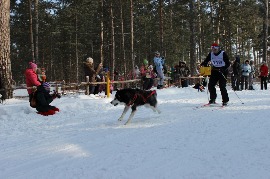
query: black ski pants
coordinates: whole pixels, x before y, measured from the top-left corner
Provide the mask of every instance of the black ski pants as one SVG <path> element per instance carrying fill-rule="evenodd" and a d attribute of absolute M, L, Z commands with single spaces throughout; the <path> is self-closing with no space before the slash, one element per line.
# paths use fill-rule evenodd
<path fill-rule="evenodd" d="M 263 86 L 266 91 L 267 89 L 267 76 L 261 76 L 261 90 L 263 90 Z"/>
<path fill-rule="evenodd" d="M 216 70 L 212 70 L 211 72 L 211 76 L 209 80 L 208 88 L 210 93 L 210 100 L 215 100 L 217 96 L 216 91 L 216 87 L 215 87 L 219 82 L 219 86 L 221 93 L 223 103 L 224 102 L 228 102 L 229 100 L 229 99 L 226 87 L 227 79 L 227 75 L 222 73 L 222 72 Z"/>

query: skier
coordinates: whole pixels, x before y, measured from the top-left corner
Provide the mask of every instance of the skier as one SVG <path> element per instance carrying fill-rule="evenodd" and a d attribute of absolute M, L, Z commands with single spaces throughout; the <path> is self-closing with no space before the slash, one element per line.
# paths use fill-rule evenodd
<path fill-rule="evenodd" d="M 211 61 L 212 68 L 211 71 L 211 76 L 209 82 L 208 87 L 210 94 L 210 99 L 209 104 L 213 104 L 216 103 L 216 96 L 217 98 L 216 89 L 215 87 L 217 83 L 218 81 L 222 97 L 222 106 L 226 106 L 229 100 L 229 99 L 226 87 L 228 70 L 230 63 L 228 56 L 224 51 L 220 49 L 219 45 L 217 43 L 213 43 L 211 47 L 211 51 L 206 58 L 201 64 L 201 66 L 207 66 L 208 62 Z"/>

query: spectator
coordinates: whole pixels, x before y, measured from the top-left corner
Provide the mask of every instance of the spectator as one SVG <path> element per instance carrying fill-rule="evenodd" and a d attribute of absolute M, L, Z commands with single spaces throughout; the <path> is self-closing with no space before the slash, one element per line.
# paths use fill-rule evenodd
<path fill-rule="evenodd" d="M 215 87 L 218 81 L 222 97 L 222 105 L 226 106 L 229 100 L 229 99 L 226 87 L 228 70 L 230 63 L 229 59 L 226 53 L 220 49 L 219 45 L 217 43 L 213 43 L 211 47 L 212 50 L 201 64 L 201 66 L 207 66 L 210 60 L 212 65 L 211 76 L 209 82 L 208 87 L 210 94 L 210 99 L 209 104 L 214 104 L 217 96 Z"/>
<path fill-rule="evenodd" d="M 153 60 L 155 66 L 154 68 L 156 69 L 157 77 L 159 78 L 158 83 L 157 89 L 161 89 L 163 88 L 164 78 L 164 74 L 163 69 L 164 61 L 165 61 L 164 57 L 160 57 L 160 53 L 159 52 L 155 52 L 155 56 Z"/>
<path fill-rule="evenodd" d="M 249 64 L 249 60 L 246 60 L 244 64 L 243 63 L 241 67 L 242 69 L 241 84 L 241 90 L 242 90 L 244 89 L 244 85 L 245 83 L 245 90 L 249 89 L 248 88 L 248 84 L 249 74 L 251 72 L 251 68 Z"/>
<path fill-rule="evenodd" d="M 35 95 L 36 97 L 36 110 L 39 112 L 37 113 L 46 116 L 50 115 L 54 115 L 57 110 L 59 113 L 59 110 L 57 107 L 49 105 L 56 97 L 61 98 L 56 93 L 52 95 L 50 93 L 50 84 L 46 82 L 43 82 L 42 85 L 41 85 L 37 87 L 37 91 Z"/>
<path fill-rule="evenodd" d="M 232 74 L 233 78 L 232 79 L 232 86 L 233 90 L 238 91 L 240 90 L 239 85 L 240 87 L 240 83 L 242 70 L 240 63 L 240 59 L 237 55 L 235 58 L 235 60 L 232 66 L 233 71 Z"/>
<path fill-rule="evenodd" d="M 141 75 L 139 74 L 141 74 L 139 69 L 137 65 L 135 65 L 134 69 L 133 74 L 135 78 L 136 79 L 140 78 Z"/>
<path fill-rule="evenodd" d="M 181 86 L 184 87 L 188 87 L 188 83 L 189 85 L 187 77 L 191 76 L 190 75 L 190 71 L 185 61 L 179 61 L 179 64 L 177 72 L 179 77 L 181 80 Z"/>
<path fill-rule="evenodd" d="M 265 61 L 263 61 L 261 66 L 260 69 L 261 86 L 261 90 L 263 90 L 263 86 L 266 91 L 267 89 L 267 80 L 268 72 L 268 68 Z"/>
<path fill-rule="evenodd" d="M 38 78 L 39 82 L 42 83 L 46 81 L 46 76 L 45 72 L 46 74 L 45 68 L 37 68 L 37 71 L 36 71 Z"/>
<path fill-rule="evenodd" d="M 90 83 L 92 82 L 96 82 L 96 77 L 99 72 L 103 66 L 101 62 L 94 70 L 94 63 L 93 58 L 89 57 L 88 57 L 84 63 L 84 67 L 85 77 L 87 76 L 89 77 L 89 81 Z M 90 94 L 94 94 L 95 89 L 96 85 L 92 84 L 89 87 L 89 92 Z"/>
<path fill-rule="evenodd" d="M 37 65 L 35 63 L 31 62 L 29 62 L 29 66 L 26 70 L 24 74 L 26 79 L 26 83 L 27 89 L 29 96 L 29 101 L 30 103 L 31 101 L 31 100 L 35 91 L 36 91 L 36 87 L 40 86 L 41 84 L 41 83 L 38 79 L 38 77 L 36 73 L 37 69 Z M 31 103 L 30 104 L 31 108 L 32 107 L 33 107 L 32 105 L 31 107 Z"/>
<path fill-rule="evenodd" d="M 143 90 L 147 90 L 151 89 L 151 86 L 152 88 L 154 82 L 154 78 L 156 78 L 156 74 L 153 69 L 153 66 L 151 65 L 150 64 L 145 72 L 145 76 L 143 76 Z"/>
<path fill-rule="evenodd" d="M 247 89 L 251 90 L 254 90 L 253 85 L 253 78 L 255 78 L 255 68 L 254 61 L 251 60 L 250 63 L 251 68 L 251 72 L 249 74 L 249 88 Z"/>

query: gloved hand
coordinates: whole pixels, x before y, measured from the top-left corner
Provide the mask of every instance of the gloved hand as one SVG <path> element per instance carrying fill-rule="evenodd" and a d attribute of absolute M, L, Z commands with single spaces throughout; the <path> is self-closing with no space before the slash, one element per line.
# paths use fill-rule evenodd
<path fill-rule="evenodd" d="M 248 72 L 248 70 L 245 71 Z"/>
<path fill-rule="evenodd" d="M 54 94 L 53 92 L 52 96 L 54 100 L 57 96 L 57 98 L 61 98 L 61 94 L 57 93 L 54 89 Z"/>

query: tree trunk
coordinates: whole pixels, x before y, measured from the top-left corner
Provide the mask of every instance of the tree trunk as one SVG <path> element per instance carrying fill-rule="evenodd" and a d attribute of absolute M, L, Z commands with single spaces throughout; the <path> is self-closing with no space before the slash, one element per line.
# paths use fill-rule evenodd
<path fill-rule="evenodd" d="M 114 29 L 114 21 L 113 8 L 113 4 L 111 0 L 110 8 L 111 24 L 111 71 L 110 76 L 111 74 L 111 79 L 114 80 L 115 59 L 115 37 L 113 36 L 115 36 L 114 32 L 115 34 Z"/>
<path fill-rule="evenodd" d="M 123 11 L 123 7 L 122 0 L 120 0 L 121 8 L 120 12 L 121 24 L 121 29 L 122 43 L 121 42 L 122 46 L 123 60 L 122 60 L 124 64 L 124 71 L 125 79 L 127 79 L 127 67 L 126 60 L 125 47 L 125 43 L 124 30 L 124 26 Z"/>
<path fill-rule="evenodd" d="M 104 46 L 104 27 L 103 20 L 104 22 L 103 15 L 103 5 L 104 7 L 103 2 L 103 0 L 100 0 L 101 14 L 100 29 L 100 59 L 101 63 L 104 63 L 104 54 L 103 50 Z"/>
<path fill-rule="evenodd" d="M 1 99 L 9 99 L 13 97 L 12 80 L 11 66 L 10 55 L 10 0 L 6 0 L 4 1 L 0 1 L 0 94 L 2 95 Z"/>
<path fill-rule="evenodd" d="M 191 31 L 190 40 L 190 68 L 191 74 L 192 76 L 196 74 L 196 67 L 195 50 L 195 30 L 194 19 L 196 18 L 196 14 L 194 8 L 194 4 L 193 0 L 190 0 L 189 6 L 190 8 L 190 33 Z"/>
<path fill-rule="evenodd" d="M 165 55 L 164 52 L 165 54 L 163 47 L 164 39 L 163 20 L 163 0 L 159 0 L 159 14 L 160 20 L 159 18 L 160 22 L 159 26 L 160 30 L 160 49 L 162 54 Z"/>
<path fill-rule="evenodd" d="M 130 25 L 131 29 L 130 27 L 131 41 L 131 51 L 132 67 L 132 76 L 133 80 L 135 77 L 135 73 L 134 75 L 133 71 L 135 67 L 135 63 L 134 52 L 134 33 L 133 28 L 134 22 L 133 24 L 134 19 L 133 14 L 133 0 L 130 0 Z"/>
<path fill-rule="evenodd" d="M 75 0 L 76 5 L 75 3 L 75 49 L 76 53 L 75 51 L 76 59 L 76 83 L 80 82 L 79 81 L 79 64 L 78 49 L 78 17 L 77 13 L 78 15 L 77 4 Z M 72 61 L 72 59 L 69 60 Z"/>
<path fill-rule="evenodd" d="M 38 43 L 39 45 L 38 41 L 39 37 L 38 39 L 39 29 L 39 19 L 38 15 L 39 17 L 38 11 L 39 1 L 37 0 L 35 0 L 35 60 L 38 64 L 39 60 L 39 52 L 38 48 L 39 50 L 38 45 L 39 47 Z"/>
<path fill-rule="evenodd" d="M 33 29 L 32 25 L 33 27 L 32 12 L 32 7 L 31 9 L 32 4 L 32 0 L 28 0 L 29 10 L 29 31 L 30 39 L 31 49 L 32 61 L 35 62 L 36 62 L 35 58 L 34 43 L 33 33 Z"/>
<path fill-rule="evenodd" d="M 264 17 L 263 32 L 263 61 L 267 62 L 267 46 L 268 30 L 268 0 L 265 0 L 264 5 L 265 3 L 265 12 Z"/>

